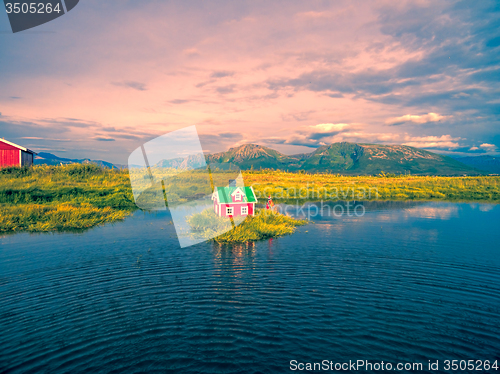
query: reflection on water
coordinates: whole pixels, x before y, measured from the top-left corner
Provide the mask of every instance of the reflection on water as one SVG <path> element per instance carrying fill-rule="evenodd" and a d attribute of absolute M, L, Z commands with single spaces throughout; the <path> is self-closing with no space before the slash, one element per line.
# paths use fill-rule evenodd
<path fill-rule="evenodd" d="M 19 373 L 32 372 L 149 372 L 156 371 L 238 373 L 286 372 L 291 359 L 306 362 L 323 360 L 344 361 L 361 359 L 391 362 L 425 362 L 438 359 L 500 359 L 500 254 L 498 250 L 500 209 L 498 205 L 407 202 L 364 202 L 364 216 L 316 216 L 313 224 L 301 227 L 295 235 L 256 243 L 232 246 L 204 243 L 180 249 L 168 212 L 149 214 L 138 212 L 130 219 L 81 233 L 8 235 L 0 238 L 0 371 Z"/>
<path fill-rule="evenodd" d="M 413 201 L 339 201 L 333 202 L 314 202 L 291 204 L 280 204 L 277 209 L 282 213 L 298 218 L 323 221 L 330 221 L 333 219 L 344 220 L 352 217 L 359 218 L 375 211 L 377 220 L 386 221 L 394 221 L 399 220 L 404 216 L 406 220 L 412 217 L 446 220 L 459 217 L 459 209 L 466 206 L 484 212 L 488 212 L 494 209 L 498 205 L 492 204 L 459 204 L 433 203 Z M 403 212 L 403 214 L 394 214 L 394 211 Z"/>
<path fill-rule="evenodd" d="M 318 220 L 342 219 L 352 217 L 359 217 L 363 216 L 368 212 L 377 211 L 375 212 L 398 210 L 416 208 L 427 204 L 423 202 L 408 201 L 410 202 L 400 201 L 330 201 L 308 202 L 304 203 L 297 200 L 295 203 L 279 204 L 276 207 L 277 211 L 283 214 L 303 219 L 313 220 L 320 219 Z"/>
<path fill-rule="evenodd" d="M 214 276 L 222 278 L 220 279 L 238 278 L 242 278 L 242 272 L 255 270 L 255 265 L 256 247 L 255 243 L 249 243 L 233 245 L 222 245 L 215 243 L 212 244 L 214 259 Z"/>

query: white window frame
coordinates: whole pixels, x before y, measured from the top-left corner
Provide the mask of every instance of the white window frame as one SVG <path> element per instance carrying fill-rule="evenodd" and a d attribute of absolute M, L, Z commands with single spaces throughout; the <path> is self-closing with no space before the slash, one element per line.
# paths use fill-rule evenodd
<path fill-rule="evenodd" d="M 226 215 L 234 215 L 234 207 L 226 207 Z"/>
<path fill-rule="evenodd" d="M 239 193 L 238 193 L 236 194 L 235 195 L 235 201 L 241 201 L 242 197 L 243 196 Z"/>
<path fill-rule="evenodd" d="M 241 209 L 241 214 L 244 215 L 248 215 L 248 206 L 242 206 Z"/>

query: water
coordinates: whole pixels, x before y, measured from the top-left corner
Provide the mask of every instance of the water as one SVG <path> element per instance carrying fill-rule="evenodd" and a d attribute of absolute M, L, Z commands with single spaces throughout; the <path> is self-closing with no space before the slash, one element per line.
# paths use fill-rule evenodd
<path fill-rule="evenodd" d="M 295 235 L 248 245 L 222 247 L 208 242 L 181 250 L 167 212 L 155 215 L 139 212 L 123 222 L 96 228 L 84 233 L 48 234 L 19 234 L 0 237 L 0 372 L 18 373 L 141 372 L 210 373 L 273 373 L 290 372 L 290 360 L 302 362 L 368 360 L 395 363 L 441 361 L 439 371 L 443 371 L 443 359 L 500 360 L 500 205 L 482 204 L 424 203 L 393 203 L 366 203 L 363 217 L 317 217 L 314 224 L 301 227 Z"/>

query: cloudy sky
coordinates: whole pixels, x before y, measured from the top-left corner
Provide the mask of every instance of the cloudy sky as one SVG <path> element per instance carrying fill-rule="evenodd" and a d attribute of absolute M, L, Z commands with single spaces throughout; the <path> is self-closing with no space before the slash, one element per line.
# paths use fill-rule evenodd
<path fill-rule="evenodd" d="M 0 136 L 38 151 L 47 151 L 63 157 L 101 159 L 125 164 L 130 152 L 145 142 L 170 131 L 192 125 L 197 125 L 205 151 L 216 152 L 244 143 L 262 144 L 289 154 L 308 152 L 321 145 L 341 141 L 390 144 L 405 144 L 451 155 L 475 154 L 498 154 L 500 147 L 500 7 L 499 1 L 290 1 L 220 1 L 82 0 L 71 12 L 49 23 L 12 35 L 5 10 L 0 13 Z"/>

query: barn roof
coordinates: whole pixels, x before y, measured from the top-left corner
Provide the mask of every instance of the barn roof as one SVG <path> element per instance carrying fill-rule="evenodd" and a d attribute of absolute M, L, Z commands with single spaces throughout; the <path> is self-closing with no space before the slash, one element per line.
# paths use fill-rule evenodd
<path fill-rule="evenodd" d="M 242 202 L 257 202 L 257 199 L 252 187 L 216 187 L 215 193 L 217 193 L 218 201 L 220 203 L 232 203 L 231 195 L 236 189 L 240 188 L 243 192 L 245 196 L 243 196 Z"/>
<path fill-rule="evenodd" d="M 0 142 L 10 145 L 19 149 L 25 152 L 31 153 L 36 155 L 37 153 L 29 149 L 16 144 L 8 141 L 2 138 L 1 137 Z"/>

